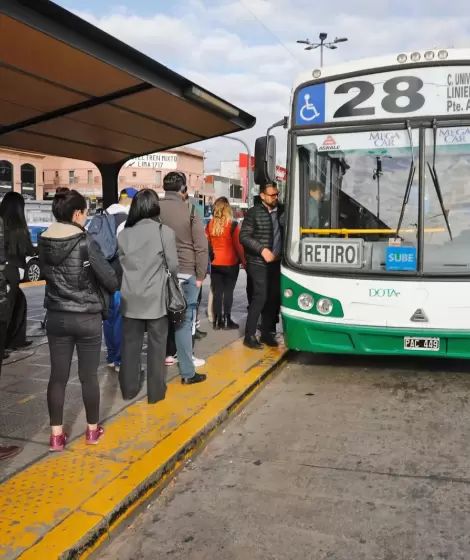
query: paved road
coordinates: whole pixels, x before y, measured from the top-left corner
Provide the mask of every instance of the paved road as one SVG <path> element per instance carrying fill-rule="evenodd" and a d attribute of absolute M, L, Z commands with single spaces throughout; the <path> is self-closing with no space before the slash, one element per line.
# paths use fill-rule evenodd
<path fill-rule="evenodd" d="M 302 354 L 294 356 L 288 365 L 256 395 L 252 402 L 217 434 L 198 457 L 188 463 L 173 482 L 132 523 L 95 557 L 104 560 L 208 560 L 324 560 L 453 560 L 470 558 L 470 426 L 469 403 L 470 377 L 467 363 L 402 359 L 360 359 L 344 357 L 324 358 Z"/>

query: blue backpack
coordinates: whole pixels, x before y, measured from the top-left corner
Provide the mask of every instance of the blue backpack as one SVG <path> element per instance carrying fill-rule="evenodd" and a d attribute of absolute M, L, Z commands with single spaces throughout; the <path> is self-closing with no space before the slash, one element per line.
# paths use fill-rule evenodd
<path fill-rule="evenodd" d="M 118 250 L 117 236 L 116 234 L 117 230 L 116 217 L 105 212 L 93 217 L 88 227 L 88 233 L 99 245 L 106 259 L 110 262 L 114 260 L 117 256 Z"/>

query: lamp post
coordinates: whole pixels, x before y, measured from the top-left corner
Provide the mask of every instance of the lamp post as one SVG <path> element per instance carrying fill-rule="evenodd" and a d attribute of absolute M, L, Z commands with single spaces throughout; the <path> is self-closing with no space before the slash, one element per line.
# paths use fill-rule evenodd
<path fill-rule="evenodd" d="M 305 50 L 314 50 L 320 47 L 320 67 L 323 67 L 323 63 L 324 59 L 323 52 L 324 48 L 329 48 L 327 49 L 333 50 L 338 49 L 337 44 L 348 41 L 347 37 L 337 38 L 332 41 L 326 41 L 328 34 L 323 32 L 319 34 L 320 42 L 316 43 L 312 43 L 309 39 L 303 40 L 298 40 L 297 43 L 306 45 Z"/>
<path fill-rule="evenodd" d="M 239 138 L 231 136 L 224 136 L 220 137 L 223 138 L 239 142 L 244 146 L 248 156 L 247 175 L 248 200 L 248 207 L 252 206 L 253 202 L 253 179 L 251 167 L 251 160 L 252 160 L 250 148 L 246 142 Z"/>

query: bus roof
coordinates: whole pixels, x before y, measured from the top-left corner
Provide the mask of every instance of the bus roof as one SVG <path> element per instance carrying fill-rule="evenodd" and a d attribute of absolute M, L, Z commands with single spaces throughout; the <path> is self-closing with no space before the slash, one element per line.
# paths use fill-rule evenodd
<path fill-rule="evenodd" d="M 386 56 L 365 58 L 357 60 L 345 62 L 338 65 L 320 68 L 315 68 L 311 71 L 298 74 L 294 82 L 293 91 L 302 84 L 309 82 L 315 79 L 327 79 L 334 76 L 339 76 L 351 74 L 358 72 L 366 72 L 376 70 L 392 69 L 396 70 L 402 67 L 409 68 L 416 66 L 445 64 L 463 62 L 470 64 L 470 49 L 430 49 L 429 51 L 425 50 L 409 52 L 404 52 Z M 411 59 L 411 55 L 418 52 L 421 58 L 414 63 Z M 448 56 L 444 59 L 438 59 L 438 52 L 446 52 Z M 433 59 L 428 61 L 424 57 L 425 53 L 432 53 L 434 54 Z M 403 55 L 407 58 L 404 62 L 399 62 L 398 57 Z"/>

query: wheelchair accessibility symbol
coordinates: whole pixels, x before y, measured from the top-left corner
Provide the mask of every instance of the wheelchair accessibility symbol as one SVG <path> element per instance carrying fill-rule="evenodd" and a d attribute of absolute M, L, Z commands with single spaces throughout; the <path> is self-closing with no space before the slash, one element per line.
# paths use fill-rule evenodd
<path fill-rule="evenodd" d="M 320 116 L 320 114 L 317 110 L 314 104 L 310 103 L 310 97 L 309 93 L 304 95 L 305 104 L 301 107 L 300 111 L 300 115 L 303 121 L 312 121 Z"/>
<path fill-rule="evenodd" d="M 316 84 L 314 85 L 305 87 L 298 93 L 297 110 L 297 124 L 300 125 L 309 123 L 313 124 L 317 124 L 325 122 L 325 84 Z"/>

